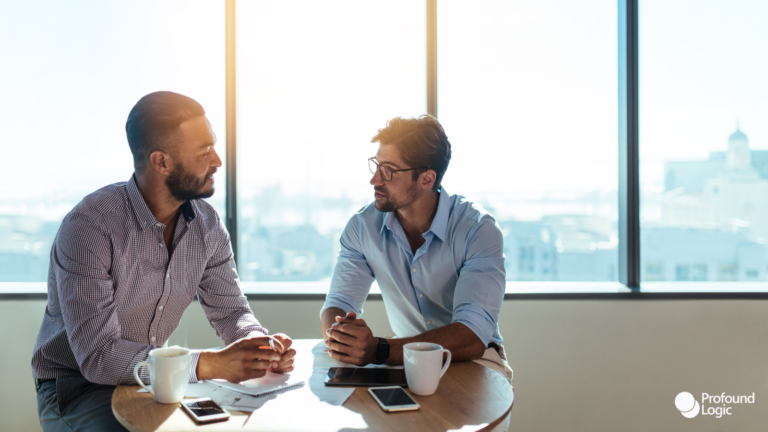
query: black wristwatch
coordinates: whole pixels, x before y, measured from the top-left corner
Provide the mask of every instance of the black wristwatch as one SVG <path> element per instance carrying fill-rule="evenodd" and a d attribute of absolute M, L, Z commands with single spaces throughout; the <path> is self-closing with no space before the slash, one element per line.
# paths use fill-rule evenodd
<path fill-rule="evenodd" d="M 389 357 L 390 353 L 390 346 L 385 338 L 377 337 L 379 342 L 377 347 L 376 358 L 373 364 L 385 364 Z"/>

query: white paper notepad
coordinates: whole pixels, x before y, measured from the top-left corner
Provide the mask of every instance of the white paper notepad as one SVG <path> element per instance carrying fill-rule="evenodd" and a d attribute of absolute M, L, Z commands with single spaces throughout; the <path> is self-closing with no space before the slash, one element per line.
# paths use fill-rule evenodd
<path fill-rule="evenodd" d="M 263 377 L 250 380 L 239 383 L 233 383 L 223 380 L 214 380 L 210 381 L 217 385 L 246 394 L 256 396 L 261 396 L 279 392 L 285 390 L 301 387 L 305 384 L 305 379 L 287 374 L 268 373 Z"/>

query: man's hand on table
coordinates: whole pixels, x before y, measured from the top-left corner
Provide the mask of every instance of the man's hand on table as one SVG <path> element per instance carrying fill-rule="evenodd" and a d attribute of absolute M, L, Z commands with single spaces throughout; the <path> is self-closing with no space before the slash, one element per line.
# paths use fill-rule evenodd
<path fill-rule="evenodd" d="M 277 373 L 285 373 L 293 371 L 294 367 L 294 360 L 296 353 L 295 349 L 291 349 L 292 341 L 290 337 L 281 333 L 273 335 L 275 342 L 275 349 L 281 356 L 277 366 L 272 366 L 267 370 Z"/>
<path fill-rule="evenodd" d="M 282 373 L 293 370 L 293 359 L 296 353 L 294 349 L 289 349 L 292 341 L 289 337 L 283 334 L 271 336 L 250 337 L 239 340 L 220 350 L 201 351 L 197 367 L 197 376 L 199 380 L 218 379 L 224 379 L 231 382 L 240 382 L 255 378 L 263 377 L 267 371 Z M 270 340 L 274 346 L 275 350 L 271 348 Z"/>
<path fill-rule="evenodd" d="M 325 342 L 326 347 L 328 347 L 330 356 L 335 360 L 343 362 L 362 366 L 371 363 L 376 360 L 376 354 L 379 340 L 373 334 L 371 330 L 367 325 L 365 321 L 361 319 L 357 319 L 355 312 L 348 312 L 345 317 L 336 316 L 336 321 L 326 332 L 328 338 Z"/>

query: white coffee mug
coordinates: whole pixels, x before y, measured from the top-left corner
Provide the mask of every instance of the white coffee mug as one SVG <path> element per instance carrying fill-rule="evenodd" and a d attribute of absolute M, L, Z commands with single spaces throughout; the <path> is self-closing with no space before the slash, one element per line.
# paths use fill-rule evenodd
<path fill-rule="evenodd" d="M 404 363 L 407 383 L 411 392 L 417 395 L 425 396 L 435 394 L 440 380 L 450 365 L 451 361 L 451 352 L 440 345 L 432 343 L 411 343 L 404 345 Z M 448 354 L 444 366 L 443 364 L 443 353 Z"/>
<path fill-rule="evenodd" d="M 188 386 L 191 361 L 190 349 L 174 346 L 175 347 L 160 348 L 150 351 L 148 361 L 141 362 L 134 367 L 134 379 L 149 392 L 154 395 L 157 402 L 165 404 L 170 404 L 179 402 L 183 399 Z M 141 366 L 147 366 L 149 370 L 151 387 L 147 387 L 140 378 L 138 372 Z"/>

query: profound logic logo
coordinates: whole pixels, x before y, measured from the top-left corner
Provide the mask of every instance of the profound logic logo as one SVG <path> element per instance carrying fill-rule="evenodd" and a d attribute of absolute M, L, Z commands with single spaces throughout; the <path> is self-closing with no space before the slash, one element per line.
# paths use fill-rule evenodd
<path fill-rule="evenodd" d="M 723 393 L 719 395 L 710 395 L 707 393 L 702 393 L 702 397 L 701 406 L 691 393 L 687 392 L 680 392 L 675 399 L 675 405 L 684 417 L 689 418 L 694 418 L 701 412 L 702 416 L 709 415 L 717 418 L 721 418 L 725 415 L 729 416 L 733 414 L 731 404 L 742 404 L 746 403 L 751 404 L 755 404 L 755 394 L 735 396 Z M 706 406 L 705 403 L 716 404 L 720 406 Z"/>
<path fill-rule="evenodd" d="M 684 417 L 689 418 L 694 418 L 699 414 L 700 408 L 699 402 L 695 400 L 694 396 L 690 393 L 686 392 L 681 392 L 676 396 L 675 401 L 675 405 Z"/>

